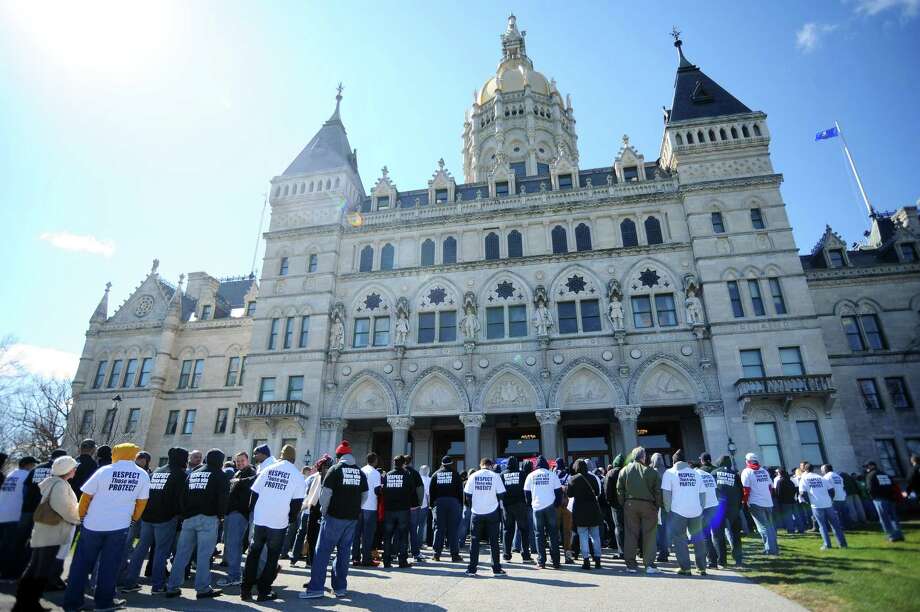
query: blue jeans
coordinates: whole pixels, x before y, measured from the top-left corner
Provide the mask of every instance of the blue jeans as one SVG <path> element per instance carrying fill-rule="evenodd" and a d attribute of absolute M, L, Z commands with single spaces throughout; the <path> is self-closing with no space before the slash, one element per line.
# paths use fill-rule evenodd
<path fill-rule="evenodd" d="M 165 588 L 166 578 L 166 562 L 172 550 L 176 535 L 177 523 L 177 517 L 162 523 L 151 523 L 141 520 L 139 542 L 127 560 L 120 582 L 123 586 L 135 586 L 138 582 L 142 564 L 147 557 L 150 547 L 154 547 L 154 555 L 152 569 L 152 581 L 154 590 L 161 590 Z"/>
<path fill-rule="evenodd" d="M 409 529 L 411 546 L 411 552 L 413 556 L 419 556 L 422 542 L 425 540 L 425 533 L 427 526 L 427 520 L 428 508 L 424 507 L 410 509 L 410 525 Z"/>
<path fill-rule="evenodd" d="M 833 507 L 842 525 L 846 528 L 851 528 L 855 522 L 851 519 L 848 502 L 844 499 L 839 501 L 835 500 L 833 502 Z"/>
<path fill-rule="evenodd" d="M 433 548 L 436 555 L 440 555 L 444 547 L 445 538 L 452 557 L 459 556 L 459 547 L 458 532 L 460 512 L 460 503 L 458 499 L 449 497 L 441 497 L 436 499 L 433 511 L 434 537 Z"/>
<path fill-rule="evenodd" d="M 829 532 L 832 529 L 840 547 L 843 548 L 847 547 L 844 531 L 839 518 L 833 507 L 826 508 L 813 508 L 812 511 L 819 528 L 819 531 L 823 541 L 824 547 L 831 548 L 831 542 Z"/>
<path fill-rule="evenodd" d="M 339 593 L 347 589 L 347 577 L 349 566 L 350 551 L 352 546 L 357 520 L 340 519 L 326 515 L 322 519 L 316 550 L 311 567 L 311 576 L 307 588 L 307 592 L 323 592 L 327 569 L 333 548 L 337 550 L 335 563 L 332 568 L 331 585 L 334 593 Z"/>
<path fill-rule="evenodd" d="M 470 554 L 468 570 L 475 572 L 478 566 L 480 543 L 484 531 L 490 545 L 493 571 L 500 569 L 499 535 L 501 518 L 501 512 L 497 509 L 488 514 L 472 514 Z"/>
<path fill-rule="evenodd" d="M 559 533 L 556 510 L 555 506 L 551 504 L 545 508 L 533 511 L 534 517 L 535 528 L 537 536 L 537 548 L 538 560 L 540 564 L 546 564 L 546 557 L 547 535 L 549 536 L 550 546 L 550 555 L 554 566 L 560 564 L 559 541 Z"/>
<path fill-rule="evenodd" d="M 386 565 L 391 563 L 394 552 L 397 552 L 399 563 L 404 563 L 407 559 L 407 532 L 409 528 L 409 510 L 402 511 L 385 511 L 384 522 L 384 564 Z M 396 540 L 396 551 L 393 550 L 394 531 Z"/>
<path fill-rule="evenodd" d="M 95 531 L 82 527 L 75 554 L 71 563 L 67 586 L 62 607 L 66 610 L 77 610 L 84 605 L 84 593 L 88 577 L 98 561 L 99 565 L 96 585 L 94 593 L 94 604 L 97 609 L 113 607 L 113 602 L 118 572 L 122 561 L 121 557 L 128 532 L 128 528 L 112 531 Z"/>
<path fill-rule="evenodd" d="M 372 551 L 376 533 L 377 519 L 377 511 L 362 509 L 360 512 L 355 529 L 351 554 L 352 560 L 368 566 L 372 560 Z"/>
<path fill-rule="evenodd" d="M 717 564 L 718 560 L 718 554 L 714 538 L 714 531 L 718 518 L 720 507 L 719 505 L 703 509 L 702 518 L 702 532 L 703 538 L 707 552 L 707 557 L 710 564 Z M 702 542 L 695 545 L 703 546 Z"/>
<path fill-rule="evenodd" d="M 753 504 L 749 504 L 749 509 L 752 517 L 763 542 L 765 554 L 779 554 L 778 548 L 776 531 L 772 519 L 772 508 L 759 506 Z"/>
<path fill-rule="evenodd" d="M 248 525 L 248 518 L 239 512 L 232 512 L 226 516 L 224 523 L 224 542 L 223 559 L 227 564 L 227 578 L 234 581 L 241 580 L 242 576 L 242 571 L 241 560 L 243 543 Z"/>
<path fill-rule="evenodd" d="M 466 538 L 470 532 L 472 516 L 472 512 L 470 507 L 464 504 L 461 515 L 457 538 L 460 546 L 464 546 Z"/>
<path fill-rule="evenodd" d="M 669 530 L 679 566 L 683 570 L 691 570 L 688 542 L 688 534 L 694 546 L 694 556 L 697 569 L 706 570 L 707 545 L 705 541 L 702 525 L 702 514 L 695 517 L 686 517 L 672 511 L 669 517 Z"/>
<path fill-rule="evenodd" d="M 305 541 L 307 541 L 307 535 L 309 528 L 309 511 L 303 508 L 300 513 L 299 522 L 299 527 L 296 534 L 294 544 L 294 549 L 291 560 L 298 561 L 304 558 L 303 550 Z"/>
<path fill-rule="evenodd" d="M 656 548 L 659 561 L 667 561 L 670 549 L 669 524 L 669 513 L 662 508 L 659 511 L 659 516 L 661 523 L 658 527 L 656 534 Z"/>
<path fill-rule="evenodd" d="M 185 575 L 185 569 L 189 564 L 193 554 L 196 554 L 195 589 L 197 593 L 208 592 L 211 588 L 211 557 L 217 541 L 218 521 L 217 516 L 208 516 L 200 514 L 184 519 L 176 547 L 176 552 L 167 584 L 167 590 L 175 590 L 180 588 L 184 581 Z"/>
<path fill-rule="evenodd" d="M 594 556 L 595 559 L 600 559 L 601 554 L 600 527 L 596 526 L 585 527 L 579 526 L 576 528 L 578 534 L 582 558 L 587 561 L 590 557 L 589 539 L 593 540 Z"/>
<path fill-rule="evenodd" d="M 903 536 L 900 527 L 895 506 L 888 500 L 878 500 L 874 499 L 872 501 L 879 518 L 882 528 L 890 541 L 902 540 Z"/>

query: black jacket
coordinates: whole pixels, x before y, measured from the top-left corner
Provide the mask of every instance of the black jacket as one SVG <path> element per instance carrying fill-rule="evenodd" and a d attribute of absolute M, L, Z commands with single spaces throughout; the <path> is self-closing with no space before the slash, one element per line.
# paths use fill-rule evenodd
<path fill-rule="evenodd" d="M 78 465 L 74 476 L 69 482 L 79 500 L 81 494 L 81 488 L 90 477 L 96 470 L 98 466 L 92 456 L 85 454 L 81 454 L 77 458 Z"/>
<path fill-rule="evenodd" d="M 422 479 L 420 473 L 411 466 L 405 466 L 405 470 L 409 473 L 413 489 L 412 488 L 410 507 L 413 508 L 420 507 L 424 494 L 424 484 Z"/>
<path fill-rule="evenodd" d="M 185 483 L 182 499 L 182 515 L 186 518 L 198 515 L 222 517 L 226 515 L 228 505 L 229 493 L 228 480 L 222 469 L 224 458 L 223 452 L 213 448 L 207 453 L 205 463 L 190 473 Z"/>
<path fill-rule="evenodd" d="M 46 462 L 38 465 L 31 470 L 24 481 L 23 490 L 23 495 L 22 512 L 26 512 L 30 513 L 34 512 L 41 500 L 42 495 L 38 485 L 46 478 L 52 475 L 51 470 L 53 461 L 50 460 Z"/>
<path fill-rule="evenodd" d="M 250 513 L 250 506 L 251 488 L 254 483 L 257 476 L 257 472 L 253 466 L 250 465 L 245 468 L 236 472 L 230 482 L 228 513 L 238 512 L 244 516 L 248 517 Z"/>
<path fill-rule="evenodd" d="M 525 503 L 523 487 L 525 476 L 519 467 L 517 458 L 512 456 L 508 459 L 507 468 L 501 474 L 502 480 L 506 490 L 505 494 L 503 498 L 503 503 L 507 506 L 521 503 Z"/>
<path fill-rule="evenodd" d="M 154 524 L 164 523 L 179 515 L 186 484 L 187 475 L 185 471 L 189 453 L 185 448 L 171 448 L 168 452 L 168 464 L 155 470 L 150 479 L 149 499 L 142 517 L 143 521 Z"/>
<path fill-rule="evenodd" d="M 871 499 L 876 500 L 894 500 L 894 494 L 893 481 L 889 475 L 876 469 L 868 472 L 866 478 L 866 484 Z"/>
<path fill-rule="evenodd" d="M 913 465 L 912 470 L 906 485 L 906 491 L 908 494 L 915 493 L 920 496 L 920 464 Z"/>
<path fill-rule="evenodd" d="M 780 504 L 794 504 L 797 490 L 795 485 L 788 476 L 779 478 L 776 484 L 775 490 L 777 502 Z"/>
<path fill-rule="evenodd" d="M 739 475 L 731 466 L 731 461 L 726 456 L 719 463 L 719 467 L 711 473 L 716 481 L 717 489 L 716 493 L 720 504 L 720 509 L 723 511 L 726 518 L 733 520 L 739 516 L 743 494 L 743 487 Z"/>
<path fill-rule="evenodd" d="M 463 496 L 463 483 L 460 475 L 455 471 L 449 467 L 442 466 L 432 474 L 429 489 L 429 500 L 431 507 L 435 507 L 435 502 L 440 498 L 452 498 L 462 502 Z"/>
<path fill-rule="evenodd" d="M 384 504 L 384 510 L 388 512 L 393 511 L 408 511 L 412 506 L 412 501 L 417 498 L 411 473 L 402 468 L 395 468 L 383 476 L 382 480 Z"/>
<path fill-rule="evenodd" d="M 567 490 L 567 496 L 574 499 L 573 506 L 573 524 L 577 527 L 592 527 L 600 525 L 602 518 L 598 502 L 599 488 L 595 476 L 580 473 L 570 478 Z"/>

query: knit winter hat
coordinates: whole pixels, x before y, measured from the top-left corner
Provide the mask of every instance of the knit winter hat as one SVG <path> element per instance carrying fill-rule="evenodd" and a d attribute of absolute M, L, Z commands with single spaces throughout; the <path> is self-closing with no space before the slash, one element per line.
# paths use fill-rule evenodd
<path fill-rule="evenodd" d="M 759 458 L 755 453 L 750 452 L 746 454 L 745 459 L 747 462 L 756 463 L 760 463 Z"/>
<path fill-rule="evenodd" d="M 65 475 L 77 467 L 78 464 L 76 460 L 69 456 L 65 455 L 56 458 L 53 462 L 52 467 L 52 474 L 59 477 Z"/>
<path fill-rule="evenodd" d="M 293 446 L 289 445 L 284 445 L 281 452 L 282 459 L 294 463 L 296 460 L 296 450 Z"/>
<path fill-rule="evenodd" d="M 347 440 L 342 440 L 335 450 L 335 455 L 340 457 L 349 454 L 353 454 L 350 444 Z"/>
<path fill-rule="evenodd" d="M 266 457 L 271 456 L 271 452 L 269 446 L 266 444 L 262 444 L 254 449 L 253 454 L 262 454 L 266 456 Z"/>
<path fill-rule="evenodd" d="M 453 459 L 449 456 L 444 456 L 441 461 L 441 465 L 446 466 L 452 465 L 453 463 Z"/>
<path fill-rule="evenodd" d="M 50 457 L 52 461 L 60 457 L 65 456 L 67 455 L 67 451 L 65 449 L 59 448 L 54 450 L 50 453 Z"/>

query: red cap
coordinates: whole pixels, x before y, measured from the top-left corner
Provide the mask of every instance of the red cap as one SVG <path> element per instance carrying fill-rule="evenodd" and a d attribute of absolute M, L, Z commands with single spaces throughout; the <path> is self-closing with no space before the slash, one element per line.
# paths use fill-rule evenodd
<path fill-rule="evenodd" d="M 336 449 L 334 453 L 338 456 L 340 456 L 348 454 L 352 454 L 352 450 L 350 445 L 347 440 L 343 440 Z"/>

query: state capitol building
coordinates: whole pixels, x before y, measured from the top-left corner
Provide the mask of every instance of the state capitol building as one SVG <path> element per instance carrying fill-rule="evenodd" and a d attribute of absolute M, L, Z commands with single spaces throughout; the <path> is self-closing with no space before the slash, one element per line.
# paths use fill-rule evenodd
<path fill-rule="evenodd" d="M 236 452 L 267 442 L 277 456 L 282 444 L 294 444 L 302 458 L 314 460 L 346 437 L 359 458 L 373 449 L 387 466 L 393 454 L 410 450 L 417 465 L 436 464 L 447 454 L 467 468 L 484 456 L 591 458 L 602 466 L 639 443 L 651 451 L 724 454 L 758 451 L 766 465 L 796 465 L 803 459 L 851 471 L 870 458 L 894 475 L 904 475 L 910 452 L 920 453 L 920 225 L 916 205 L 871 216 L 865 243 L 849 247 L 829 226 L 812 249 L 796 246 L 770 152 L 771 132 L 764 112 L 750 108 L 686 57 L 678 37 L 676 78 L 659 151 L 638 151 L 625 136 L 610 165 L 588 168 L 579 155 L 574 108 L 553 80 L 536 71 L 513 15 L 501 37 L 500 60 L 464 116 L 462 180 L 439 161 L 427 185 L 401 190 L 385 167 L 367 192 L 345 130 L 340 91 L 334 111 L 288 168 L 270 180 L 270 221 L 261 276 L 221 279 L 196 271 L 172 284 L 158 274 L 158 261 L 123 304 L 110 314 L 107 291 L 92 316 L 76 377 L 69 440 L 135 441 L 162 464 L 172 446 Z M 725 85 L 741 75 L 719 75 Z"/>

